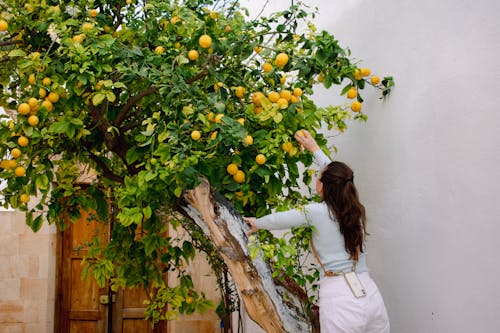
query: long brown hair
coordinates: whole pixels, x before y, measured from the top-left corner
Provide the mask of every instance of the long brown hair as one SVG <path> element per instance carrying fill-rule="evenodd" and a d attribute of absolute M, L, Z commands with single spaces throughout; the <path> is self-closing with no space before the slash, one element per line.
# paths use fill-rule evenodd
<path fill-rule="evenodd" d="M 364 206 L 360 203 L 357 190 L 354 184 L 353 171 L 343 162 L 333 161 L 323 171 L 320 178 L 323 186 L 323 199 L 327 205 L 330 213 L 338 221 L 341 234 L 344 236 L 345 248 L 353 260 L 358 260 L 359 251 L 363 252 L 363 243 L 366 232 L 366 218 Z"/>

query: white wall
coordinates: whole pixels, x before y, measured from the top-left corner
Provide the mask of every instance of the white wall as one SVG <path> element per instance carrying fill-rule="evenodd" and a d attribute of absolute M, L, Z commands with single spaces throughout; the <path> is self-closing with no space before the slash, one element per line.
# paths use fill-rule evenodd
<path fill-rule="evenodd" d="M 365 1 L 329 1 L 318 1 L 322 13 L 317 23 L 330 31 L 375 73 L 395 75 L 396 87 L 387 101 L 380 102 L 374 93 L 367 93 L 364 109 L 370 118 L 367 124 L 356 124 L 344 135 L 334 140 L 340 151 L 338 158 L 351 164 L 356 173 L 356 181 L 369 213 L 370 224 L 369 263 L 386 300 L 394 332 L 416 333 L 427 332 L 500 332 L 500 291 L 498 287 L 500 271 L 500 246 L 496 236 L 500 234 L 500 208 L 497 190 L 500 186 L 500 145 L 496 134 L 500 116 L 500 65 L 500 27 L 499 23 L 500 2 L 493 0 L 468 1 L 434 0 L 409 1 L 393 0 Z M 333 94 L 318 90 L 317 102 L 327 104 Z"/>
<path fill-rule="evenodd" d="M 396 88 L 386 101 L 380 101 L 375 90 L 365 89 L 363 110 L 370 116 L 366 124 L 354 123 L 345 134 L 331 140 L 340 149 L 337 158 L 350 164 L 355 172 L 355 181 L 369 214 L 369 263 L 372 273 L 384 295 L 391 320 L 392 332 L 399 333 L 500 332 L 500 260 L 498 256 L 500 252 L 500 193 L 500 135 L 496 134 L 500 121 L 500 2 L 496 0 L 459 1 L 455 0 L 377 0 L 305 0 L 307 4 L 317 5 L 320 10 L 316 25 L 333 33 L 343 46 L 349 46 L 354 56 L 375 73 L 394 75 Z M 345 99 L 338 97 L 338 92 L 318 89 L 315 97 L 319 105 L 344 103 Z M 277 1 L 271 1 L 270 6 L 277 9 Z M 252 8 L 258 7 L 253 0 Z"/>

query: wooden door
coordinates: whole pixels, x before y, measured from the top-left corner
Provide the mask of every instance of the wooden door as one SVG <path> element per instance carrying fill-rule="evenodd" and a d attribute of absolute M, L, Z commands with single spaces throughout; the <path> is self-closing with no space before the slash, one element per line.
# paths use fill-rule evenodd
<path fill-rule="evenodd" d="M 58 235 L 57 263 L 55 332 L 60 333 L 211 333 L 220 332 L 220 320 L 215 312 L 211 310 L 204 314 L 196 314 L 188 316 L 182 316 L 178 319 L 159 325 L 153 330 L 149 321 L 144 320 L 144 301 L 148 298 L 142 288 L 121 290 L 111 294 L 109 287 L 99 288 L 96 282 L 89 278 L 81 279 L 82 261 L 87 252 L 88 245 L 97 235 L 102 246 L 109 242 L 110 230 L 108 223 L 87 220 L 89 215 L 82 210 L 80 219 L 74 223 L 67 221 L 67 229 Z M 206 293 L 208 298 L 218 302 L 219 297 L 216 287 L 216 279 L 203 255 L 197 254 L 195 260 L 188 268 L 192 273 L 195 284 Z M 176 285 L 175 276 L 167 277 L 170 286 Z"/>
<path fill-rule="evenodd" d="M 108 287 L 100 288 L 93 279 L 81 279 L 82 269 L 83 271 L 82 260 L 87 253 L 88 245 L 97 234 L 103 245 L 109 241 L 109 225 L 88 220 L 88 214 L 82 210 L 80 220 L 73 224 L 68 221 L 66 230 L 58 234 L 57 283 L 56 312 L 56 332 L 73 333 L 83 333 L 87 332 L 108 333 L 108 319 L 109 309 L 105 299 L 109 296 Z"/>

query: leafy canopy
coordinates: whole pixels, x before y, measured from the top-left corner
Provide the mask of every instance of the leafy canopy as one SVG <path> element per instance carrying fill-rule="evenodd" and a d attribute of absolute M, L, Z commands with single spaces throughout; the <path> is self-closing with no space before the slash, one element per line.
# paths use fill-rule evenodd
<path fill-rule="evenodd" d="M 236 1 L 110 0 L 106 1 L 6 0 L 1 2 L 0 58 L 4 65 L 0 71 L 0 102 L 13 118 L 2 120 L 0 128 L 4 204 L 26 211 L 28 225 L 37 232 L 44 220 L 65 228 L 65 217 L 76 219 L 81 209 L 94 210 L 101 220 L 107 220 L 109 208 L 116 217 L 111 243 L 106 246 L 98 245 L 89 267 L 101 284 L 111 277 L 115 286 L 146 286 L 164 287 L 156 305 L 169 303 L 185 312 L 206 307 L 208 303 L 185 301 L 195 288 L 180 267 L 195 254 L 191 243 L 165 237 L 166 220 L 175 225 L 182 221 L 199 240 L 194 245 L 211 251 L 200 232 L 177 214 L 179 199 L 186 188 L 193 188 L 203 176 L 242 213 L 260 216 L 276 208 L 302 203 L 305 197 L 298 189 L 301 182 L 308 184 L 311 179 L 311 156 L 301 150 L 292 138 L 296 131 L 305 128 L 312 133 L 324 149 L 327 140 L 317 131 L 323 126 L 343 131 L 350 116 L 365 121 L 366 115 L 358 109 L 363 101 L 359 93 L 367 83 L 379 88 L 385 97 L 392 85 L 392 78 L 368 78 L 369 70 L 351 62 L 349 53 L 329 32 L 316 30 L 312 22 L 315 14 L 299 4 L 269 16 L 251 19 Z M 351 97 L 354 88 L 353 106 L 318 108 L 311 97 L 314 84 L 341 86 L 340 93 Z M 177 269 L 184 280 L 178 289 L 165 289 L 161 274 L 170 269 Z M 82 191 L 82 173 L 92 180 Z M 151 310 L 151 316 L 158 320 L 168 315 Z M 305 165 L 305 172 L 299 172 L 298 161 Z"/>

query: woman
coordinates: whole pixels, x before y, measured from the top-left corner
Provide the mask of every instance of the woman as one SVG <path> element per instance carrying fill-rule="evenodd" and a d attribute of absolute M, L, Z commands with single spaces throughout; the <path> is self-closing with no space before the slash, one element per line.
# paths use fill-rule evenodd
<path fill-rule="evenodd" d="M 366 221 L 364 206 L 360 203 L 353 179 L 353 171 L 343 162 L 331 162 L 308 132 L 303 130 L 295 135 L 297 141 L 314 155 L 315 162 L 323 167 L 320 176 L 316 182 L 316 190 L 323 202 L 307 204 L 304 208 L 271 214 L 260 218 L 249 217 L 243 218 L 250 226 L 249 234 L 256 232 L 260 228 L 273 230 L 312 225 L 316 231 L 312 236 L 311 247 L 322 270 L 321 274 L 319 294 L 320 310 L 320 327 L 322 333 L 389 333 L 390 329 L 386 309 L 381 295 L 376 285 L 369 275 L 367 266 L 365 249 Z"/>

